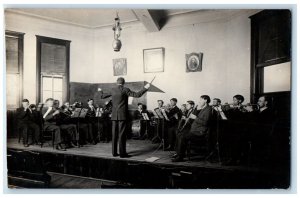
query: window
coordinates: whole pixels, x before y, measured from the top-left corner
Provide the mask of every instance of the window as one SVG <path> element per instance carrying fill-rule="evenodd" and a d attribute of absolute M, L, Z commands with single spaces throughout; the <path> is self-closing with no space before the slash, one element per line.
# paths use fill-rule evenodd
<path fill-rule="evenodd" d="M 19 107 L 23 96 L 22 91 L 22 86 L 23 74 L 22 76 L 23 68 L 23 40 L 24 34 L 22 33 L 14 32 L 10 31 L 6 31 L 5 41 L 6 45 L 6 95 L 7 109 L 15 109 Z"/>
<path fill-rule="evenodd" d="M 63 40 L 59 39 L 37 36 L 37 81 L 39 85 L 37 92 L 37 101 L 44 102 L 48 98 L 53 98 L 59 100 L 61 103 L 69 100 L 69 61 L 70 41 Z"/>
<path fill-rule="evenodd" d="M 62 104 L 63 100 L 63 78 L 64 77 L 55 75 L 49 76 L 42 75 L 41 80 L 42 78 L 42 101 L 44 101 L 48 98 L 54 98 L 60 101 L 60 104 Z"/>
<path fill-rule="evenodd" d="M 279 92 L 286 91 L 290 91 L 290 77 L 291 73 L 290 68 L 291 67 L 290 62 L 285 63 L 279 64 L 278 64 L 262 68 L 264 69 L 263 73 L 264 73 L 263 81 L 264 80 L 263 84 L 264 93 L 273 92 Z"/>

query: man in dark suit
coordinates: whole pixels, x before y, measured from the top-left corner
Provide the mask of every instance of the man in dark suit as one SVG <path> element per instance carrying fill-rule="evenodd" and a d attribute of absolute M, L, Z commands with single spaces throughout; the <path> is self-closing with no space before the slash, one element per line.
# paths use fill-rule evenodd
<path fill-rule="evenodd" d="M 32 111 L 29 107 L 29 102 L 27 99 L 23 99 L 22 102 L 22 107 L 17 109 L 17 114 L 19 130 L 22 130 L 23 134 L 23 141 L 24 147 L 28 147 L 29 146 L 28 139 L 28 131 L 31 130 L 32 130 L 32 139 L 33 143 L 38 143 L 40 134 L 40 129 L 38 125 L 34 122 L 34 115 Z"/>
<path fill-rule="evenodd" d="M 167 135 L 166 139 L 168 144 L 167 148 L 165 148 L 166 151 L 170 151 L 175 149 L 174 148 L 176 140 L 176 132 L 178 128 L 178 124 L 180 120 L 182 115 L 181 111 L 177 106 L 177 100 L 176 98 L 172 98 L 171 100 L 170 98 L 170 106 L 171 107 L 167 108 L 166 113 L 168 117 L 169 120 L 167 122 L 168 131 L 166 135 Z"/>
<path fill-rule="evenodd" d="M 203 139 L 207 138 L 212 117 L 212 109 L 209 105 L 210 101 L 210 97 L 207 95 L 202 95 L 199 100 L 199 104 L 192 114 L 188 117 L 194 120 L 188 133 L 185 133 L 181 136 L 177 146 L 176 151 L 177 154 L 174 159 L 171 160 L 174 162 L 178 162 L 183 161 L 183 159 L 185 155 L 186 150 L 188 141 L 198 139 Z"/>
<path fill-rule="evenodd" d="M 150 88 L 150 84 L 145 85 L 145 86 L 142 90 L 138 92 L 134 92 L 132 91 L 128 88 L 124 87 L 125 81 L 125 79 L 121 77 L 120 76 L 117 80 L 117 85 L 113 87 L 110 91 L 110 92 L 104 94 L 100 88 L 98 88 L 98 91 L 100 91 L 101 97 L 102 99 L 110 97 L 112 97 L 112 118 L 111 116 L 112 124 L 112 155 L 114 156 L 118 156 L 117 150 L 118 146 L 117 144 L 119 141 L 119 149 L 120 157 L 122 158 L 131 157 L 127 154 L 126 149 L 126 126 L 128 110 L 128 97 L 140 97 Z"/>
<path fill-rule="evenodd" d="M 54 99 L 50 98 L 46 99 L 47 107 L 43 107 L 42 112 L 43 117 L 44 121 L 44 130 L 54 131 L 54 137 L 55 135 L 54 144 L 56 144 L 56 149 L 59 150 L 65 150 L 65 148 L 63 148 L 61 144 L 62 142 L 61 130 L 60 128 L 57 124 L 57 118 L 60 113 L 59 110 L 55 109 L 54 106 Z"/>

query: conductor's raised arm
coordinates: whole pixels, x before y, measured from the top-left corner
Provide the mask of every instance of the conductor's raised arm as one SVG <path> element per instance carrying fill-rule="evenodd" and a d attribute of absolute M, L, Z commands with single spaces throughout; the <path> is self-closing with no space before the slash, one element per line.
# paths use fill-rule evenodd
<path fill-rule="evenodd" d="M 132 91 L 128 88 L 127 87 L 126 92 L 127 96 L 138 98 L 142 96 L 145 92 L 147 92 L 150 87 L 150 86 L 149 82 L 148 84 L 146 84 L 142 90 L 137 92 Z"/>

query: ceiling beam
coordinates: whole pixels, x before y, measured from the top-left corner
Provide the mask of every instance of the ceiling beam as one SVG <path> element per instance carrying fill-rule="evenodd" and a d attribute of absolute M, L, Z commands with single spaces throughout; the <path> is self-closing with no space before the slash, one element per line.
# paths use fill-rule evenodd
<path fill-rule="evenodd" d="M 139 20 L 140 21 L 142 22 L 146 29 L 150 32 L 156 32 L 160 30 L 161 28 L 159 23 L 162 16 L 160 11 L 159 10 L 155 10 L 139 9 L 138 9 L 133 10 L 133 11 Z"/>

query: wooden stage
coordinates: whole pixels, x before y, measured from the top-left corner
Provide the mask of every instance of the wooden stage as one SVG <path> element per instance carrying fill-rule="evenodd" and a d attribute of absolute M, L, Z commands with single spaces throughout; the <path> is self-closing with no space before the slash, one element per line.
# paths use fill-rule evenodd
<path fill-rule="evenodd" d="M 117 185 L 106 185 L 112 188 L 153 188 L 157 189 L 166 188 L 212 188 L 217 189 L 235 188 L 240 189 L 267 188 L 286 188 L 287 182 L 285 178 L 287 172 L 265 168 L 249 166 L 225 166 L 218 162 L 209 162 L 204 160 L 202 156 L 192 157 L 190 161 L 178 162 L 175 163 L 171 161 L 171 157 L 174 152 L 158 150 L 159 144 L 153 144 L 147 140 L 127 140 L 127 152 L 133 157 L 127 158 L 112 157 L 111 152 L 111 143 L 99 143 L 95 145 L 86 145 L 80 148 L 72 148 L 65 151 L 59 151 L 54 149 L 46 143 L 43 148 L 35 145 L 26 148 L 16 139 L 8 139 L 7 145 L 8 149 L 20 151 L 32 151 L 41 154 L 47 172 L 51 173 L 53 182 L 50 186 L 57 188 L 78 188 L 81 186 L 59 185 L 55 184 L 54 179 L 59 177 L 59 182 L 63 178 L 75 181 L 76 178 L 81 180 L 85 179 L 99 181 L 97 180 L 109 181 Z M 100 188 L 97 182 L 88 186 L 83 186 L 80 188 Z M 155 157 L 160 158 L 154 162 L 146 162 L 146 158 Z"/>

